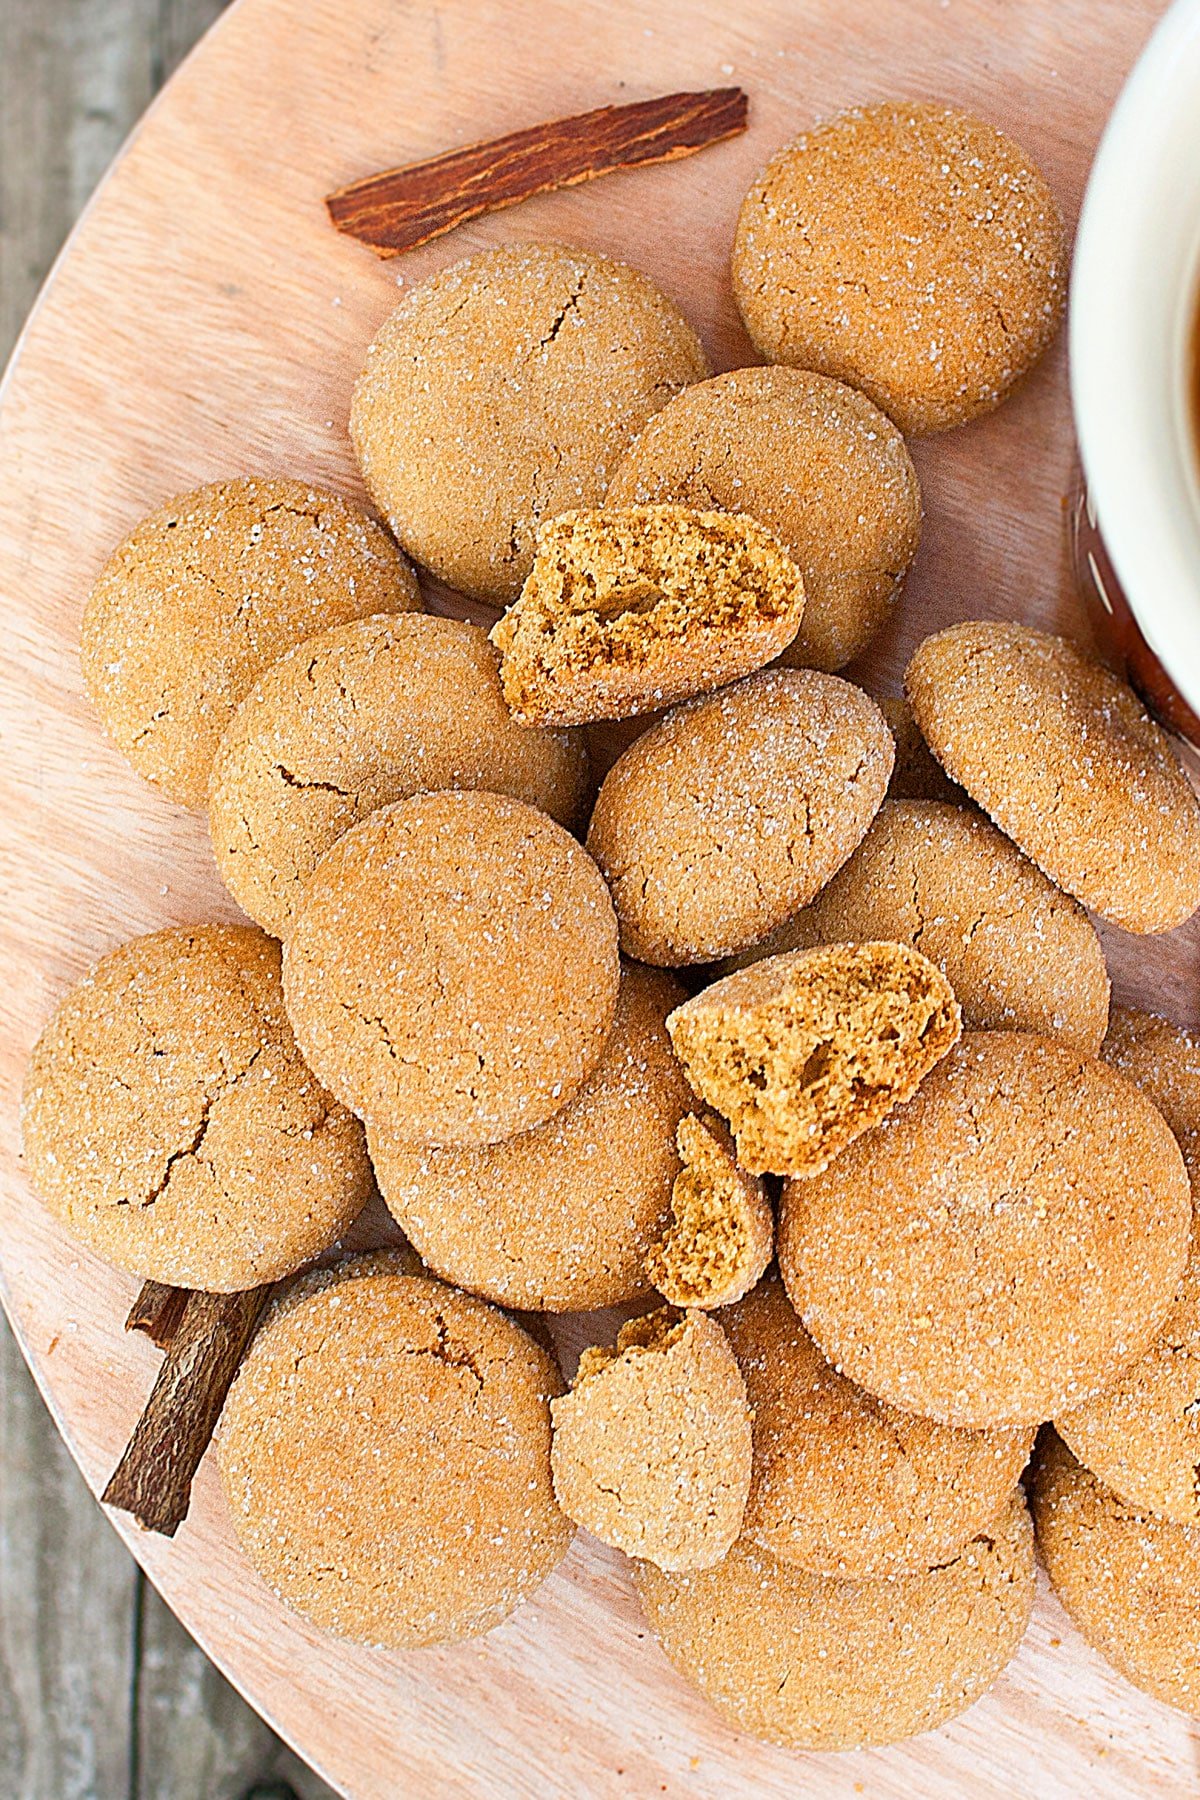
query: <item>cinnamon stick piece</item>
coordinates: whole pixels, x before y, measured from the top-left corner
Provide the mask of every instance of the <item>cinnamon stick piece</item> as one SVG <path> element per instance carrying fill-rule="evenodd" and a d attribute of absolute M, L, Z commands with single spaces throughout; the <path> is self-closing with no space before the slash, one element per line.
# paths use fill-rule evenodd
<path fill-rule="evenodd" d="M 188 1291 L 182 1316 L 172 1336 L 145 1409 L 102 1498 L 105 1504 L 130 1512 L 147 1529 L 171 1537 L 187 1514 L 193 1477 L 208 1446 L 227 1393 L 270 1290 L 265 1286 L 231 1295 Z"/>
<path fill-rule="evenodd" d="M 143 1285 L 125 1320 L 125 1330 L 145 1333 L 160 1351 L 167 1349 L 184 1313 L 190 1290 L 148 1280 Z"/>
<path fill-rule="evenodd" d="M 530 127 L 359 180 L 326 197 L 326 205 L 335 227 L 367 245 L 383 258 L 421 245 L 482 213 L 499 210 L 551 189 L 575 185 L 607 173 L 684 157 L 746 129 L 748 97 L 740 87 L 676 93 L 623 106 L 606 106 L 587 113 Z"/>

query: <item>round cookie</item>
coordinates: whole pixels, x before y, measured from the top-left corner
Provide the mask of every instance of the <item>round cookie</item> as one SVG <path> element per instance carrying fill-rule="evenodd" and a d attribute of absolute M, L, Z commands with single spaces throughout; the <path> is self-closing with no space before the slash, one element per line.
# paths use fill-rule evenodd
<path fill-rule="evenodd" d="M 809 670 L 769 670 L 675 709 L 626 748 L 600 786 L 587 843 L 610 886 L 627 954 L 650 963 L 677 965 L 711 960 L 749 946 L 809 901 L 856 848 L 884 797 L 892 765 L 892 740 L 877 707 L 862 691 L 833 675 Z"/>
<path fill-rule="evenodd" d="M 564 511 L 601 505 L 615 463 L 645 422 L 675 391 L 709 373 L 702 346 L 679 312 L 643 275 L 621 263 L 560 245 L 519 244 L 488 250 L 444 269 L 410 291 L 373 340 L 354 393 L 349 429 L 365 483 L 396 535 L 415 558 L 460 591 L 498 605 L 515 599 L 531 566 L 538 523 Z"/>
<path fill-rule="evenodd" d="M 721 1321 L 740 1366 L 753 1412 L 754 1468 L 742 1534 L 779 1560 L 831 1578 L 876 1579 L 920 1572 L 950 1559 L 1002 1511 L 1027 1462 L 1034 1435 L 1033 1427 L 972 1432 L 901 1412 L 833 1371 L 803 1328 L 777 1276 L 771 1274 L 741 1301 L 721 1312 Z"/>
<path fill-rule="evenodd" d="M 422 793 L 384 808 L 341 837 L 316 866 L 283 951 L 288 1013 L 306 1059 L 344 1103 L 376 1125 L 401 1127 L 413 1143 L 492 1143 L 540 1124 L 571 1099 L 599 1061 L 613 1021 L 619 981 L 616 920 L 601 877 L 589 857 L 560 825 L 523 802 L 481 790 Z"/>
<path fill-rule="evenodd" d="M 1143 1089 L 1170 1126 L 1185 1153 L 1200 1152 L 1200 1036 L 1193 1027 L 1175 1025 L 1163 1017 L 1132 1007 L 1113 1007 L 1101 1055 L 1105 1061 Z"/>
<path fill-rule="evenodd" d="M 414 1146 L 395 1131 L 372 1127 L 368 1139 L 378 1181 L 390 1211 L 427 1264 L 441 1277 L 511 1308 L 555 1312 L 601 1308 L 641 1298 L 650 1292 L 642 1263 L 670 1213 L 673 1182 L 680 1169 L 674 1133 L 694 1101 L 671 1048 L 664 1019 L 685 996 L 677 981 L 667 973 L 630 965 L 622 973 L 615 1022 L 599 1063 L 573 1100 L 537 1128 L 493 1145 L 476 1147 Z"/>
<path fill-rule="evenodd" d="M 802 134 L 779 151 L 747 195 L 739 215 L 732 260 L 733 293 L 752 339 L 766 361 L 810 367 L 860 388 L 907 433 L 931 433 L 959 424 L 995 407 L 1042 354 L 1057 330 L 1065 299 L 1068 253 L 1062 216 L 1043 176 L 1019 147 L 994 127 L 967 113 L 933 104 L 892 102 L 850 109 Z"/>
<path fill-rule="evenodd" d="M 139 1276 L 172 1285 L 222 1292 L 250 1288 L 286 1275 L 341 1237 L 374 1189 L 361 1126 L 319 1086 L 301 1058 L 284 1010 L 278 945 L 250 927 L 200 926 L 165 930 L 134 940 L 106 956 L 63 1000 L 32 1051 L 26 1078 L 23 1115 L 25 1157 L 32 1186 L 66 1228 L 104 1258 Z"/>
<path fill-rule="evenodd" d="M 806 602 L 800 630 L 780 659 L 784 664 L 835 671 L 856 656 L 877 632 L 891 611 L 917 547 L 921 522 L 920 485 L 900 432 L 861 392 L 808 370 L 774 367 L 734 370 L 685 388 L 655 414 L 618 465 L 608 491 L 607 505 L 675 503 L 751 514 L 777 533 L 803 574 Z"/>
<path fill-rule="evenodd" d="M 271 667 L 241 704 L 218 749 L 210 783 L 209 824 L 218 870 L 235 899 L 267 931 L 283 936 L 318 860 L 345 831 L 385 805 L 424 789 L 483 788 L 523 800 L 571 827 L 580 817 L 589 783 L 586 751 L 578 737 L 516 726 L 503 702 L 495 653 L 480 626 L 447 618 L 418 614 L 378 616 L 337 626 L 310 639 Z"/>
<path fill-rule="evenodd" d="M 142 521 L 114 552 L 97 579 L 83 613 L 80 654 L 85 685 L 104 727 L 137 771 L 187 807 L 205 805 L 209 775 L 219 741 L 240 702 L 270 665 L 303 640 L 332 625 L 372 614 L 420 610 L 421 598 L 412 569 L 381 528 L 358 509 L 335 495 L 292 480 L 236 480 L 208 485 L 170 500 Z"/>
<path fill-rule="evenodd" d="M 1032 1500 L 1038 1545 L 1053 1587 L 1083 1637 L 1132 1684 L 1169 1705 L 1200 1717 L 1200 1527 L 1172 1523 L 1129 1508 L 1073 1457 L 1053 1432 L 1039 1446 Z"/>
<path fill-rule="evenodd" d="M 306 1280 L 262 1326 L 229 1392 L 218 1433 L 219 1467 L 237 1537 L 256 1571 L 282 1600 L 322 1630 L 380 1647 L 414 1647 L 473 1637 L 494 1627 L 532 1594 L 563 1557 L 572 1533 L 554 1498 L 550 1468 L 550 1402 L 563 1385 L 551 1357 L 503 1314 L 434 1280 L 376 1269 L 354 1275 L 323 1272 Z"/>
<path fill-rule="evenodd" d="M 1200 805 L 1163 731 L 1150 719 L 1132 690 L 1067 640 L 1011 622 L 970 621 L 930 636 L 919 645 L 905 672 L 906 691 L 920 729 L 946 770 L 1047 875 L 1091 910 L 1132 932 L 1154 933 L 1178 926 L 1200 906 Z"/>
<path fill-rule="evenodd" d="M 777 1240 L 780 1267 L 790 1298 L 816 1342 L 839 1371 L 899 1408 L 967 1427 L 1037 1423 L 1109 1386 L 1151 1345 L 1166 1317 L 1183 1271 L 1191 1220 L 1190 1190 L 1179 1149 L 1162 1117 L 1140 1091 L 1110 1068 L 1057 1041 L 1029 1034 L 968 1033 L 924 1080 L 914 1099 L 848 1147 L 823 1175 L 785 1183 Z"/>
<path fill-rule="evenodd" d="M 737 1729 L 793 1749 L 842 1750 L 889 1744 L 941 1725 L 980 1698 L 1015 1654 L 1028 1621 L 1034 1589 L 1033 1541 L 1028 1514 L 1018 1493 L 995 1521 L 942 1567 L 885 1581 L 860 1582 L 822 1577 L 779 1561 L 744 1537 L 715 1569 L 671 1576 L 646 1563 L 637 1566 L 636 1583 L 647 1618 L 668 1658 Z"/>

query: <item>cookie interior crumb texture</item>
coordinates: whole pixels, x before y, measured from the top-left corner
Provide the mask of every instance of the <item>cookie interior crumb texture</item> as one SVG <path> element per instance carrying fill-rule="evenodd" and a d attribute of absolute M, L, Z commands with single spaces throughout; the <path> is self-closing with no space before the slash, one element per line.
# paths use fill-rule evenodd
<path fill-rule="evenodd" d="M 702 1313 L 664 1308 L 623 1325 L 615 1349 L 595 1347 L 584 1350 L 571 1393 L 553 1402 L 552 1467 L 556 1496 L 567 1515 L 612 1546 L 671 1570 L 711 1567 L 727 1554 L 739 1534 L 752 1467 L 750 1413 L 738 1365 L 718 1324 Z"/>
<path fill-rule="evenodd" d="M 806 598 L 800 572 L 774 533 L 747 516 L 664 505 L 617 508 L 562 514 L 540 527 L 532 568 L 519 598 L 490 633 L 502 656 L 501 673 L 505 701 L 521 724 L 560 727 L 635 716 L 727 684 L 766 665 L 794 639 Z"/>
<path fill-rule="evenodd" d="M 774 1215 L 763 1182 L 738 1166 L 730 1136 L 717 1118 L 688 1114 L 679 1123 L 676 1142 L 683 1165 L 673 1184 L 671 1225 L 646 1259 L 646 1274 L 657 1290 L 674 1306 L 707 1309 L 726 1306 L 745 1295 L 765 1271 L 773 1253 Z"/>
<path fill-rule="evenodd" d="M 845 1146 L 914 1094 L 923 1078 L 954 1044 L 962 1027 L 958 1006 L 946 977 L 918 951 L 899 943 L 833 944 L 769 958 L 724 978 L 676 1010 L 667 1021 L 672 1041 L 692 1087 L 729 1122 L 741 1161 L 749 1171 L 809 1176 L 823 1171 Z"/>

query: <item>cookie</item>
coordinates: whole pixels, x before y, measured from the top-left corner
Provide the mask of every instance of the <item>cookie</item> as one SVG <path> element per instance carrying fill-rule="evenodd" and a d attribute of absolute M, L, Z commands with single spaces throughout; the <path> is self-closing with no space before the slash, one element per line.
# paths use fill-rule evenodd
<path fill-rule="evenodd" d="M 588 759 L 580 738 L 520 728 L 512 722 L 500 691 L 496 655 L 478 625 L 416 613 L 357 620 L 316 635 L 271 667 L 239 707 L 218 749 L 210 785 L 209 824 L 218 871 L 235 899 L 266 931 L 283 936 L 317 862 L 345 831 L 382 807 L 421 790 L 485 787 L 539 807 L 569 827 L 578 822 L 588 795 Z"/>
<path fill-rule="evenodd" d="M 1152 933 L 1177 927 L 1200 906 L 1200 805 L 1164 733 L 1148 716 L 1132 690 L 1067 640 L 1011 622 L 975 621 L 954 626 L 923 640 L 906 669 L 905 687 L 919 727 L 946 770 L 1048 876 L 1087 907 L 1131 932 Z"/>
<path fill-rule="evenodd" d="M 1181 1154 L 1163 1118 L 1140 1091 L 1109 1067 L 1055 1040 L 1018 1032 L 968 1033 L 923 1082 L 914 1099 L 848 1147 L 823 1176 L 785 1183 L 777 1236 L 780 1267 L 790 1298 L 814 1339 L 839 1371 L 901 1409 L 972 1428 L 1040 1422 L 1113 1384 L 1150 1346 L 1165 1320 L 1182 1275 L 1191 1221 L 1190 1192 Z"/>
<path fill-rule="evenodd" d="M 1079 1463 L 1051 1431 L 1039 1449 L 1032 1500 L 1039 1549 L 1055 1591 L 1083 1637 L 1133 1685 L 1169 1705 L 1200 1717 L 1200 1527 L 1173 1523 L 1130 1508 Z"/>
<path fill-rule="evenodd" d="M 673 1182 L 681 1169 L 675 1146 L 675 1129 L 694 1101 L 667 1037 L 666 1016 L 685 996 L 681 985 L 666 973 L 630 965 L 622 974 L 615 1021 L 599 1062 L 576 1096 L 539 1127 L 491 1146 L 414 1147 L 399 1130 L 371 1128 L 368 1139 L 378 1181 L 392 1215 L 431 1268 L 442 1277 L 506 1306 L 548 1312 L 595 1309 L 645 1297 L 650 1289 L 642 1264 L 669 1217 Z"/>
<path fill-rule="evenodd" d="M 361 1125 L 319 1085 L 302 1060 L 284 1011 L 278 945 L 250 927 L 199 926 L 164 930 L 132 941 L 108 955 L 66 995 L 35 1045 L 27 1070 L 23 1113 L 24 1151 L 31 1183 L 57 1220 L 96 1253 L 143 1279 L 213 1291 L 237 1291 L 281 1278 L 332 1244 L 351 1223 L 374 1189 Z"/>
<path fill-rule="evenodd" d="M 774 1214 L 762 1180 L 739 1167 L 728 1132 L 716 1118 L 688 1113 L 679 1123 L 676 1140 L 682 1167 L 672 1186 L 670 1225 L 645 1260 L 646 1277 L 672 1306 L 705 1310 L 727 1306 L 747 1293 L 761 1277 L 774 1252 Z"/>
<path fill-rule="evenodd" d="M 925 743 L 908 703 L 903 697 L 877 696 L 877 703 L 892 734 L 895 745 L 895 759 L 887 799 L 935 800 L 968 805 L 967 796 L 949 778 Z"/>
<path fill-rule="evenodd" d="M 613 1020 L 619 980 L 616 922 L 604 884 L 589 857 L 560 825 L 525 803 L 485 791 L 444 791 L 411 797 L 384 808 L 342 836 L 318 863 L 294 918 L 284 951 L 284 985 L 289 1016 L 306 1059 L 342 1102 L 376 1125 L 401 1128 L 413 1143 L 489 1144 L 540 1124 L 571 1099 L 599 1061 Z"/>
<path fill-rule="evenodd" d="M 520 724 L 561 727 L 637 716 L 727 684 L 764 666 L 793 640 L 803 614 L 806 594 L 800 572 L 775 534 L 749 516 L 671 506 L 611 507 L 563 514 L 540 526 L 532 568 L 519 597 L 489 635 L 501 653 L 501 677 L 506 703 Z"/>
<path fill-rule="evenodd" d="M 738 1536 L 752 1469 L 750 1412 L 739 1368 L 719 1325 L 702 1313 L 664 1308 L 623 1325 L 615 1349 L 586 1348 L 570 1393 L 552 1402 L 552 1468 L 556 1496 L 566 1515 L 610 1545 L 669 1570 L 710 1568 L 726 1555 Z"/>
<path fill-rule="evenodd" d="M 722 979 L 676 1009 L 667 1020 L 672 1042 L 691 1086 L 731 1125 L 739 1160 L 750 1172 L 813 1176 L 826 1169 L 841 1150 L 915 1093 L 920 1083 L 960 1036 L 961 1016 L 949 982 L 931 962 L 905 943 L 833 944 L 768 958 Z"/>
<path fill-rule="evenodd" d="M 650 416 L 681 387 L 709 373 L 702 346 L 677 309 L 640 272 L 589 252 L 556 245 L 517 244 L 485 251 L 440 271 L 408 293 L 371 343 L 353 398 L 349 430 L 368 491 L 409 553 L 459 591 L 498 605 L 512 602 L 529 572 L 539 523 L 565 510 L 600 506 L 616 461 Z"/>
<path fill-rule="evenodd" d="M 1175 1025 L 1163 1017 L 1132 1007 L 1116 1006 L 1112 1011 L 1102 1053 L 1104 1060 L 1142 1088 L 1166 1120 L 1186 1154 L 1200 1151 L 1200 1033 L 1193 1027 Z"/>
<path fill-rule="evenodd" d="M 1034 1583 L 1032 1532 L 1023 1502 L 1016 1494 L 999 1518 L 941 1567 L 887 1581 L 832 1580 L 781 1562 L 743 1538 L 716 1569 L 671 1575 L 641 1563 L 635 1581 L 649 1624 L 668 1658 L 737 1730 L 795 1749 L 840 1750 L 886 1745 L 931 1729 L 962 1712 L 983 1694 L 1014 1656 L 1031 1611 Z"/>
<path fill-rule="evenodd" d="M 744 1378 L 753 1415 L 754 1464 L 742 1534 L 780 1561 L 824 1576 L 860 1580 L 918 1573 L 949 1560 L 1000 1513 L 1021 1476 L 1033 1444 L 1033 1427 L 971 1432 L 912 1415 L 880 1401 L 831 1368 L 804 1329 L 777 1276 L 771 1275 L 720 1317 Z"/>
<path fill-rule="evenodd" d="M 878 709 L 862 691 L 832 675 L 814 671 L 767 670 L 713 695 L 682 704 L 635 740 L 616 761 L 600 788 L 587 841 L 611 889 L 626 953 L 640 960 L 671 966 L 711 960 L 753 944 L 812 898 L 856 848 L 883 798 L 892 766 L 892 741 Z"/>
<path fill-rule="evenodd" d="M 1057 330 L 1065 302 L 1068 250 L 1062 215 L 1042 174 L 1013 140 L 969 113 L 933 104 L 890 102 L 853 108 L 803 133 L 779 151 L 746 196 L 739 215 L 732 260 L 734 296 L 755 346 L 767 361 L 816 369 L 862 390 L 908 434 L 935 433 L 993 409 L 1042 355 Z"/>
<path fill-rule="evenodd" d="M 607 505 L 676 503 L 753 515 L 778 535 L 802 573 L 806 600 L 799 631 L 783 654 L 784 664 L 835 671 L 860 653 L 890 615 L 917 547 L 922 515 L 919 481 L 901 434 L 861 392 L 806 369 L 756 367 L 731 371 L 685 388 L 655 414 L 618 464 L 608 491 Z"/>
<path fill-rule="evenodd" d="M 739 961 L 745 963 L 798 948 L 843 941 L 893 939 L 917 946 L 945 974 L 955 992 L 966 1029 L 1017 1029 L 1059 1037 L 1088 1054 L 1098 1054 L 1108 1020 L 1109 982 L 1101 945 L 1083 908 L 1058 888 L 983 816 L 970 809 L 938 802 L 887 801 L 856 852 L 815 900 Z"/>
<path fill-rule="evenodd" d="M 258 1574 L 286 1604 L 324 1631 L 379 1647 L 416 1647 L 473 1637 L 493 1628 L 531 1595 L 564 1556 L 572 1533 L 554 1498 L 550 1467 L 550 1403 L 563 1386 L 551 1357 L 503 1314 L 432 1279 L 375 1270 L 350 1277 L 312 1276 L 259 1331 L 227 1397 L 218 1435 L 219 1469 L 238 1540 Z"/>
<path fill-rule="evenodd" d="M 420 610 L 421 598 L 411 567 L 378 525 L 338 496 L 292 480 L 237 480 L 211 484 L 170 500 L 141 522 L 115 551 L 96 580 L 82 617 L 80 654 L 85 687 L 106 731 L 138 772 L 186 807 L 203 807 L 216 748 L 237 707 L 268 667 L 303 640 L 330 626 L 368 615 Z"/>

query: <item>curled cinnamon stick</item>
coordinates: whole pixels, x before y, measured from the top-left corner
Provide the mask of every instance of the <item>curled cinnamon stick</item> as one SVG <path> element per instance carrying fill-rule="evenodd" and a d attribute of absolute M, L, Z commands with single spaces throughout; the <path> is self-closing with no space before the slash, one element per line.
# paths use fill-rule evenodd
<path fill-rule="evenodd" d="M 746 129 L 748 97 L 740 87 L 681 92 L 618 107 L 609 106 L 561 120 L 550 121 L 359 180 L 326 197 L 332 224 L 386 258 L 416 247 L 485 212 L 506 208 L 541 192 L 577 184 L 610 172 L 684 157 Z"/>
<path fill-rule="evenodd" d="M 143 1332 L 161 1351 L 167 1349 L 182 1318 L 189 1296 L 189 1290 L 149 1280 L 143 1285 L 126 1318 L 125 1330 Z"/>

